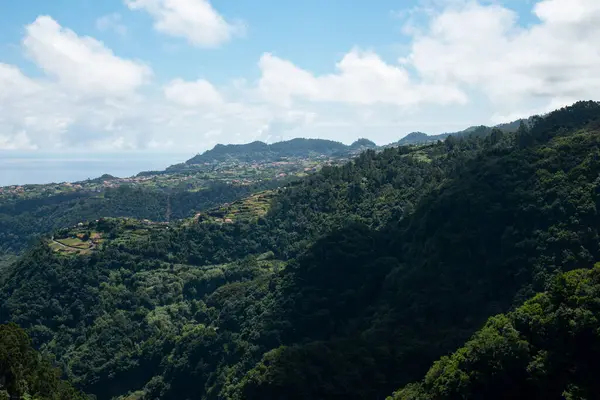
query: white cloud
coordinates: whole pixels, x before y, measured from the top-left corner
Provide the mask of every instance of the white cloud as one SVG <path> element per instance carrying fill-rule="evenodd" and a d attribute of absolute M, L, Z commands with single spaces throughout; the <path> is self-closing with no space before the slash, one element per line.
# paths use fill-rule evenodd
<path fill-rule="evenodd" d="M 600 13 L 600 3 L 594 0 L 579 0 L 575 1 L 567 0 L 546 0 L 540 2 L 535 5 L 534 10 L 535 14 L 543 21 L 547 23 L 562 23 L 579 25 L 583 23 L 597 23 L 597 18 Z"/>
<path fill-rule="evenodd" d="M 428 0 L 428 7 L 410 13 L 409 42 L 396 63 L 385 60 L 373 51 L 350 50 L 326 73 L 316 74 L 274 54 L 265 53 L 257 61 L 260 73 L 258 79 L 233 79 L 228 83 L 217 85 L 206 78 L 186 80 L 167 76 L 162 87 L 151 80 L 152 72 L 143 62 L 121 58 L 96 39 L 79 35 L 48 17 L 41 17 L 26 28 L 22 48 L 46 76 L 32 78 L 14 66 L 0 63 L 0 149 L 148 149 L 201 151 L 218 143 L 241 143 L 256 140 L 276 141 L 298 137 L 319 137 L 350 142 L 359 137 L 369 137 L 380 143 L 391 142 L 416 129 L 433 133 L 462 129 L 471 124 L 502 122 L 545 111 L 582 99 L 600 99 L 600 51 L 600 3 L 595 0 L 542 0 L 532 5 L 533 22 L 524 27 L 515 12 L 497 2 L 458 0 Z M 197 45 L 216 45 L 230 39 L 235 29 L 206 2 L 179 0 L 130 0 L 129 7 L 146 10 L 156 18 L 157 29 L 180 26 L 169 34 L 185 37 Z M 202 23 L 200 16 L 184 7 L 205 4 L 194 11 L 203 10 L 214 22 Z M 210 72 L 200 71 L 199 77 Z"/>
<path fill-rule="evenodd" d="M 482 5 L 476 2 L 464 2 L 434 16 L 426 31 L 415 36 L 409 61 L 426 81 L 454 85 L 483 93 L 499 111 L 509 113 L 519 109 L 527 109 L 532 104 L 543 102 L 549 107 L 558 99 L 598 99 L 600 95 L 600 77 L 597 72 L 600 67 L 600 54 L 597 49 L 600 37 L 600 3 L 595 0 L 544 0 L 536 3 L 533 10 L 540 22 L 525 28 L 518 25 L 518 17 L 515 12 L 499 5 Z"/>
<path fill-rule="evenodd" d="M 452 86 L 416 82 L 402 66 L 386 64 L 378 55 L 371 52 L 364 52 L 353 50 L 344 56 L 342 60 L 336 65 L 337 73 L 320 76 L 316 76 L 296 66 L 289 61 L 283 60 L 268 53 L 262 56 L 259 64 L 262 72 L 259 87 L 266 99 L 276 102 L 282 102 L 289 105 L 294 97 L 318 102 L 337 102 L 361 105 L 382 104 L 393 104 L 399 106 L 411 106 L 426 103 L 446 104 L 453 103 L 465 103 L 467 99 L 463 93 Z"/>
<path fill-rule="evenodd" d="M 36 93 L 40 88 L 38 84 L 21 73 L 21 72 L 17 67 L 10 65 L 0 63 L 0 99 L 9 99 L 16 97 L 28 96 Z"/>
<path fill-rule="evenodd" d="M 30 139 L 27 134 L 23 131 L 11 136 L 0 135 L 0 150 L 34 150 L 39 149 L 37 145 L 32 143 Z"/>
<path fill-rule="evenodd" d="M 0 63 L 0 149 L 28 149 L 33 148 L 45 141 L 52 141 L 56 138 L 56 134 L 68 123 L 68 117 L 55 108 L 57 100 L 64 97 L 58 92 L 50 94 L 52 85 L 48 83 L 34 80 L 26 76 L 16 67 Z M 37 135 L 31 133 L 37 131 Z"/>
<path fill-rule="evenodd" d="M 205 80 L 198 80 L 194 82 L 187 82 L 180 79 L 175 79 L 164 87 L 164 93 L 166 98 L 173 103 L 188 107 L 194 107 L 206 105 L 220 105 L 224 103 L 221 95 L 211 83 Z"/>
<path fill-rule="evenodd" d="M 154 28 L 158 31 L 173 36 L 187 39 L 191 44 L 201 47 L 216 47 L 230 40 L 234 36 L 243 34 L 244 30 L 243 24 L 228 21 L 216 11 L 208 0 L 124 0 L 128 7 L 133 10 L 143 10 L 149 13 L 155 20 Z"/>
<path fill-rule="evenodd" d="M 34 79 L 26 76 L 15 66 L 0 64 L 0 144 L 3 149 L 23 149 L 40 148 L 47 149 L 85 147 L 91 143 L 113 137 L 121 123 L 127 119 L 131 109 L 139 106 L 140 100 L 136 90 L 147 81 L 152 71 L 141 63 L 120 58 L 115 55 L 100 42 L 90 37 L 81 37 L 72 31 L 62 27 L 50 17 L 42 16 L 26 27 L 26 34 L 22 42 L 23 50 L 47 76 Z"/>
<path fill-rule="evenodd" d="M 82 37 L 70 30 L 62 27 L 49 16 L 40 16 L 34 22 L 26 27 L 26 36 L 23 41 L 23 45 L 30 58 L 47 74 L 57 80 L 64 89 L 68 89 L 79 95 L 102 96 L 121 96 L 130 94 L 147 81 L 151 74 L 150 68 L 139 62 L 128 60 L 115 56 L 113 52 L 96 39 L 89 37 Z"/>
<path fill-rule="evenodd" d="M 101 31 L 113 31 L 121 36 L 125 36 L 128 31 L 126 26 L 122 22 L 122 16 L 118 13 L 112 13 L 98 18 L 96 21 L 96 28 Z"/>

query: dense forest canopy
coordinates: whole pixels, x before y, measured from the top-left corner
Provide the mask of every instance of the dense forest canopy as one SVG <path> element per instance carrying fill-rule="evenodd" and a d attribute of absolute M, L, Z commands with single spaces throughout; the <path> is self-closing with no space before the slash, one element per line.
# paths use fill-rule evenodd
<path fill-rule="evenodd" d="M 0 399 L 7 400 L 11 399 L 52 400 L 83 400 L 87 398 L 69 384 L 60 379 L 61 371 L 53 367 L 50 361 L 42 357 L 33 349 L 26 333 L 13 323 L 5 325 L 0 325 Z"/>
<path fill-rule="evenodd" d="M 430 135 L 422 132 L 412 132 L 407 135 L 392 145 L 412 145 L 430 143 L 440 140 L 442 141 L 446 139 L 450 136 L 457 137 L 468 137 L 472 136 L 485 137 L 491 135 L 492 131 L 496 129 L 505 133 L 515 133 L 522 122 L 530 127 L 533 122 L 533 117 L 528 119 L 520 119 L 509 123 L 505 123 L 494 126 L 486 126 L 482 125 L 478 126 L 473 126 L 461 131 Z"/>
<path fill-rule="evenodd" d="M 409 385 L 392 396 L 389 400 L 463 399 L 593 399 L 600 398 L 600 384 L 597 378 L 597 372 L 600 367 L 599 329 L 600 263 L 592 269 L 573 271 L 556 276 L 547 292 L 539 294 L 511 313 L 492 317 L 465 345 L 449 356 L 445 356 L 434 363 L 422 382 Z"/>
<path fill-rule="evenodd" d="M 593 398 L 599 392 L 589 372 L 596 367 L 593 356 L 600 342 L 597 336 L 598 269 L 586 270 L 600 259 L 600 103 L 582 102 L 518 124 L 515 130 L 492 129 L 483 134 L 452 136 L 426 145 L 393 147 L 380 151 L 368 150 L 343 166 L 329 167 L 276 189 L 168 225 L 106 217 L 77 228 L 54 233 L 65 242 L 55 243 L 54 237 L 40 239 L 4 271 L 0 293 L 0 321 L 12 321 L 26 330 L 41 353 L 54 359 L 71 383 L 99 399 L 372 399 L 390 397 L 413 399 L 502 398 Z"/>

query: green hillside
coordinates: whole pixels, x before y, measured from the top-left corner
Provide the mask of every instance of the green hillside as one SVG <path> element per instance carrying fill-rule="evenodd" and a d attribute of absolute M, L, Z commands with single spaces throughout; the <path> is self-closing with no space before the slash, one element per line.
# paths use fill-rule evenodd
<path fill-rule="evenodd" d="M 544 361 L 545 355 L 561 354 L 568 365 L 586 365 L 562 350 L 572 338 L 538 339 L 516 323 L 538 320 L 556 327 L 558 334 L 564 326 L 582 329 L 576 341 L 593 349 L 600 343 L 593 332 L 597 294 L 596 272 L 563 272 L 588 268 L 600 259 L 598 203 L 600 199 L 600 103 L 581 102 L 519 126 L 515 133 L 496 130 L 485 136 L 450 137 L 439 143 L 366 152 L 342 166 L 324 166 L 321 171 L 271 191 L 258 193 L 206 209 L 194 217 L 166 224 L 110 217 L 59 232 L 35 244 L 7 270 L 0 293 L 0 317 L 24 327 L 43 354 L 52 355 L 69 380 L 98 399 L 376 399 L 395 394 L 401 398 L 477 398 L 480 382 L 504 382 L 493 368 L 523 377 L 522 365 L 550 374 L 532 383 L 529 399 L 553 396 L 559 389 L 577 399 L 596 392 L 585 373 L 565 376 L 545 393 L 534 383 L 551 382 L 561 361 Z M 486 338 L 505 335 L 511 345 L 522 333 L 532 345 L 528 358 L 484 359 Z M 571 315 L 583 317 L 579 325 L 552 325 L 562 305 L 579 299 Z M 433 362 L 466 344 L 466 350 L 460 350 L 426 374 Z M 496 333 L 501 323 L 508 327 L 513 324 L 520 334 Z M 405 386 L 427 375 L 424 383 Z M 544 293 L 517 309 L 539 291 Z M 465 353 L 473 363 L 462 364 Z M 489 317 L 503 313 L 483 327 Z"/>
<path fill-rule="evenodd" d="M 513 133 L 517 131 L 521 122 L 522 122 L 529 126 L 533 123 L 533 117 L 528 119 L 522 119 L 507 123 L 500 124 L 495 126 L 486 126 L 482 125 L 478 126 L 472 126 L 466 129 L 457 132 L 453 132 L 431 135 L 421 132 L 412 132 L 391 145 L 415 145 L 435 142 L 439 140 L 443 141 L 450 136 L 461 138 L 465 138 L 470 136 L 481 137 L 485 137 L 490 135 L 495 128 L 503 133 Z"/>
<path fill-rule="evenodd" d="M 0 202 L 0 252 L 18 252 L 26 248 L 37 236 L 49 233 L 56 229 L 73 226 L 81 222 L 90 221 L 103 217 L 129 217 L 159 221 L 164 221 L 192 216 L 194 212 L 215 206 L 224 202 L 233 201 L 269 185 L 246 186 L 240 185 L 212 184 L 199 192 L 183 190 L 172 192 L 149 188 L 126 186 L 108 189 L 99 193 L 85 192 L 32 199 L 22 199 Z"/>
<path fill-rule="evenodd" d="M 537 295 L 513 312 L 492 317 L 466 344 L 450 356 L 445 356 L 434 364 L 421 383 L 409 385 L 392 396 L 388 400 L 473 399 L 595 399 L 600 397 L 600 387 L 596 373 L 600 366 L 599 328 L 600 263 L 592 270 L 577 270 L 562 274 L 555 278 L 548 291 Z"/>
<path fill-rule="evenodd" d="M 25 332 L 14 324 L 0 325 L 0 399 L 62 400 L 83 400 L 87 398 L 76 390 L 68 383 L 60 379 L 61 374 L 60 370 L 54 368 L 48 360 L 40 356 L 31 346 L 30 340 Z"/>
<path fill-rule="evenodd" d="M 329 156 L 334 154 L 348 151 L 349 147 L 341 143 L 322 139 L 309 139 L 297 138 L 297 139 L 269 144 L 257 141 L 246 144 L 234 144 L 226 145 L 218 144 L 214 148 L 196 156 L 187 161 L 186 164 L 194 164 L 213 163 L 230 161 L 247 162 L 272 161 L 277 161 L 283 158 L 292 158 L 318 156 Z"/>
<path fill-rule="evenodd" d="M 106 174 L 98 178 L 79 182 L 0 187 L 0 255 L 19 253 L 40 236 L 62 228 L 104 217 L 126 217 L 159 221 L 169 221 L 190 217 L 204 210 L 241 199 L 253 193 L 280 187 L 291 181 L 316 172 L 324 165 L 339 164 L 367 149 L 376 148 L 375 144 L 365 139 L 358 140 L 349 147 L 339 143 L 320 140 L 296 139 L 267 146 L 268 152 L 255 151 L 256 144 L 233 146 L 235 150 L 232 156 L 216 157 L 221 161 L 208 165 L 193 165 L 189 168 L 172 167 L 164 171 L 147 171 L 130 178 L 117 178 Z M 215 155 L 224 147 L 229 155 L 228 146 L 217 146 Z M 252 163 L 243 162 L 237 159 L 253 159 Z"/>

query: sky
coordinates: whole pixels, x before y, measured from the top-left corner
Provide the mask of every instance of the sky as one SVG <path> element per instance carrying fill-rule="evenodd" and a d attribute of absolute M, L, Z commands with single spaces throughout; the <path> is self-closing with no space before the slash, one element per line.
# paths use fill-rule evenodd
<path fill-rule="evenodd" d="M 197 0 L 0 0 L 0 150 L 79 152 L 200 152 L 220 143 L 272 142 L 299 137 L 318 137 L 349 143 L 364 136 L 380 144 L 391 143 L 413 131 L 436 133 L 456 131 L 472 125 L 501 123 L 552 110 L 579 100 L 599 100 L 600 94 L 600 0 L 263 0 L 257 1 Z"/>

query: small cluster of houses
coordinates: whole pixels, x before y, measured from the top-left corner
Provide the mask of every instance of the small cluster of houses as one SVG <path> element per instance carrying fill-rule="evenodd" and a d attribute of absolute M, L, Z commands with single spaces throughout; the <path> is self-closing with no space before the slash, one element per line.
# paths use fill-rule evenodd
<path fill-rule="evenodd" d="M 21 194 L 25 192 L 25 191 L 24 187 L 20 186 L 9 186 L 5 187 L 0 187 L 0 194 Z"/>

